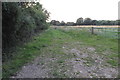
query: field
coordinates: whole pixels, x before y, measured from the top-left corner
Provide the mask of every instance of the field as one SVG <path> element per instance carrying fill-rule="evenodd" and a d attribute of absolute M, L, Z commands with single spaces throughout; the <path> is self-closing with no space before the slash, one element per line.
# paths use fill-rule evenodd
<path fill-rule="evenodd" d="M 112 28 L 110 27 L 114 28 L 118 28 L 120 26 L 116 25 L 112 26 L 107 25 L 109 26 L 105 25 L 101 26 L 91 25 L 86 26 L 88 25 L 82 25 L 80 26 L 67 26 L 70 27 L 101 27 L 106 28 L 107 27 Z M 50 26 L 52 27 L 56 27 L 58 26 Z M 58 27 L 63 27 L 64 26 L 60 26 Z"/>
<path fill-rule="evenodd" d="M 111 38 L 116 39 L 120 38 L 119 37 L 118 35 L 120 32 L 118 29 L 119 29 L 119 26 L 95 26 L 92 25 L 88 26 L 63 26 L 65 27 L 61 26 L 58 26 L 60 28 L 69 28 L 67 27 L 71 28 L 75 28 L 83 30 L 85 30 L 92 33 L 92 26 L 94 30 L 93 29 L 94 33 L 95 34 L 100 35 L 105 37 L 108 38 L 109 38 L 113 39 Z M 56 26 L 51 26 L 55 28 Z"/>
<path fill-rule="evenodd" d="M 53 26 L 49 28 L 49 29 L 42 33 L 34 37 L 32 41 L 27 43 L 23 46 L 22 47 L 18 47 L 16 55 L 9 61 L 3 64 L 3 76 L 4 78 L 8 77 L 15 78 L 114 78 L 118 77 L 118 40 L 115 38 L 107 38 L 107 37 L 95 34 L 91 34 L 91 28 L 83 28 L 67 27 L 69 26 L 64 27 L 56 26 L 57 27 Z"/>

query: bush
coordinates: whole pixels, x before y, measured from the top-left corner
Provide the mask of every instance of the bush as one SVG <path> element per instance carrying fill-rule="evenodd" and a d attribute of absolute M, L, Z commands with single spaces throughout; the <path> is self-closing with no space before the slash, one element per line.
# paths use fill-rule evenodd
<path fill-rule="evenodd" d="M 45 21 L 48 19 L 49 15 L 49 13 L 41 7 L 43 6 L 38 3 L 30 2 L 14 2 L 8 3 L 10 2 L 6 2 L 4 3 L 3 1 L 2 6 L 2 22 L 3 26 L 2 31 L 2 38 L 3 44 L 2 42 L 3 48 L 2 46 L 3 50 L 3 60 L 9 57 L 11 57 L 12 54 L 10 54 L 11 49 L 17 46 L 22 43 L 24 43 L 30 39 L 32 35 L 33 35 L 39 32 L 48 28 L 49 27 L 47 22 Z"/>

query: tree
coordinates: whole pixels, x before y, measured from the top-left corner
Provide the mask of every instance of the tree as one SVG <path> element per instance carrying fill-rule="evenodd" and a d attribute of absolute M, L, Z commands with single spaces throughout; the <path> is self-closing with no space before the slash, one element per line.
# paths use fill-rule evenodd
<path fill-rule="evenodd" d="M 75 23 L 73 22 L 67 22 L 66 25 L 69 26 L 74 26 Z"/>
<path fill-rule="evenodd" d="M 19 45 L 17 44 L 21 45 L 21 44 L 26 42 L 27 41 L 35 34 L 41 31 L 42 30 L 43 30 L 47 29 L 49 25 L 48 24 L 46 21 L 49 17 L 49 13 L 45 10 L 44 12 L 41 5 L 39 4 L 41 3 L 28 2 L 3 2 L 2 5 L 2 39 L 3 43 L 2 41 L 3 47 L 2 45 L 2 50 L 4 54 L 3 55 L 3 60 L 5 60 L 5 56 L 7 58 L 11 57 L 12 54 L 9 54 L 9 50 L 12 50 L 10 49 Z"/>
<path fill-rule="evenodd" d="M 56 25 L 56 20 L 51 20 L 50 24 L 55 25 Z"/>
<path fill-rule="evenodd" d="M 119 26 L 120 24 L 120 20 L 116 20 L 116 22 Z"/>
<path fill-rule="evenodd" d="M 98 20 L 97 22 L 97 20 L 92 20 L 91 23 L 93 25 L 97 25 Z"/>
<path fill-rule="evenodd" d="M 63 26 L 65 25 L 65 22 L 63 21 L 61 21 L 60 25 Z"/>
<path fill-rule="evenodd" d="M 82 18 L 78 18 L 76 22 L 77 25 L 79 25 L 83 24 L 83 18 L 81 17 Z"/>
<path fill-rule="evenodd" d="M 60 26 L 60 22 L 55 20 L 52 20 L 50 23 L 50 24 Z"/>
<path fill-rule="evenodd" d="M 58 21 L 56 21 L 56 25 L 59 26 L 60 26 L 60 22 Z"/>
<path fill-rule="evenodd" d="M 84 24 L 87 25 L 91 25 L 92 20 L 89 18 L 85 18 L 84 20 Z"/>

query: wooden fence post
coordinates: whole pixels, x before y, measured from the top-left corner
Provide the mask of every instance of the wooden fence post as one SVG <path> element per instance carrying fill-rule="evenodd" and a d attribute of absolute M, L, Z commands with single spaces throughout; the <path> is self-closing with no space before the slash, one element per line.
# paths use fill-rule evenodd
<path fill-rule="evenodd" d="M 92 27 L 91 33 L 94 34 L 94 27 Z"/>

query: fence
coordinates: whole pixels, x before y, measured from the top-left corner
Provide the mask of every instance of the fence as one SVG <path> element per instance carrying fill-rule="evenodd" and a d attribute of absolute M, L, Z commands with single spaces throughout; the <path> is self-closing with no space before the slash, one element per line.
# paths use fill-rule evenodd
<path fill-rule="evenodd" d="M 64 28 L 64 30 L 75 29 L 79 30 L 83 30 L 91 33 L 91 34 L 95 34 L 106 37 L 107 38 L 116 39 L 120 39 L 120 28 L 117 26 L 112 27 L 114 26 L 94 26 L 96 27 L 92 26 L 66 26 L 62 27 L 64 26 L 60 26 L 58 27 L 54 27 L 57 28 L 62 28 L 60 29 Z"/>
<path fill-rule="evenodd" d="M 103 36 L 116 39 L 120 39 L 119 32 L 120 34 L 120 29 L 119 31 L 117 27 L 113 28 L 101 27 L 91 27 L 91 33 L 94 34 L 102 35 Z"/>

